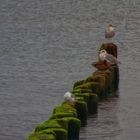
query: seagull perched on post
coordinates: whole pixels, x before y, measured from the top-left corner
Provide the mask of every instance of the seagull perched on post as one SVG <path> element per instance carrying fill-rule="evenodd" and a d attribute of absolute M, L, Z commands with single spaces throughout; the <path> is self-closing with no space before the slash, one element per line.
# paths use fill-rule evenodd
<path fill-rule="evenodd" d="M 105 38 L 108 39 L 112 39 L 114 37 L 115 33 L 115 29 L 113 25 L 111 24 L 109 24 L 105 31 Z"/>
<path fill-rule="evenodd" d="M 110 54 L 109 55 L 105 49 L 101 49 L 103 50 L 99 51 L 99 60 L 102 61 L 106 61 L 112 64 L 118 64 L 117 58 Z"/>
<path fill-rule="evenodd" d="M 64 95 L 64 101 L 68 103 L 72 103 L 76 100 L 75 99 L 70 92 L 66 92 Z"/>

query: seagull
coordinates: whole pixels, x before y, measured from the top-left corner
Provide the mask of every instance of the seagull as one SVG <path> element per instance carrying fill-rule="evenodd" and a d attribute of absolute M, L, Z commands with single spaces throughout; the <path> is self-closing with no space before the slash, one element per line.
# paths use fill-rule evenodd
<path fill-rule="evenodd" d="M 68 92 L 67 91 L 64 95 L 64 101 L 68 103 L 72 103 L 76 100 L 74 99 L 76 98 L 72 97 L 72 93 Z"/>
<path fill-rule="evenodd" d="M 111 24 L 109 24 L 105 31 L 105 38 L 108 39 L 112 39 L 114 37 L 115 33 L 115 29 L 113 25 Z"/>
<path fill-rule="evenodd" d="M 118 64 L 117 58 L 112 55 L 108 53 L 107 52 L 105 49 L 102 49 L 99 53 L 99 60 L 103 62 L 104 61 L 106 61 L 112 64 Z"/>

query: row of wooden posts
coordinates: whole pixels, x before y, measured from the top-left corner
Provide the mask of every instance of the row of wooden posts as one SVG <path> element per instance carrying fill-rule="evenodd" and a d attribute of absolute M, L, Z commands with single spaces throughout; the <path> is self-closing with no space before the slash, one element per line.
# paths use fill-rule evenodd
<path fill-rule="evenodd" d="M 79 140 L 79 134 L 81 126 L 86 124 L 88 117 L 89 114 L 94 114 L 98 112 L 98 103 L 103 100 L 104 100 L 109 97 L 114 95 L 114 94 L 118 88 L 119 78 L 119 69 L 117 65 L 114 65 L 104 70 L 97 70 L 93 72 L 90 76 L 82 80 L 76 81 L 73 86 L 72 93 L 75 97 L 76 98 L 75 102 L 70 104 L 71 103 L 64 102 L 59 105 L 53 109 L 53 112 L 48 120 L 38 125 L 32 133 L 28 136 L 27 140 Z M 113 56 L 117 57 L 117 47 L 115 44 L 111 43 L 106 43 L 101 45 L 100 50 L 105 49 L 108 53 L 113 55 Z"/>

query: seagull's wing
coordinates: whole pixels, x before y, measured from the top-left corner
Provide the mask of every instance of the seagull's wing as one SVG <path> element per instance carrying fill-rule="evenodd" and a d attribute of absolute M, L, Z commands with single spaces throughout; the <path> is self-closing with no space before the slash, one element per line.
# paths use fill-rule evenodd
<path fill-rule="evenodd" d="M 107 53 L 105 59 L 111 63 L 116 64 L 118 63 L 117 58 L 112 55 Z"/>

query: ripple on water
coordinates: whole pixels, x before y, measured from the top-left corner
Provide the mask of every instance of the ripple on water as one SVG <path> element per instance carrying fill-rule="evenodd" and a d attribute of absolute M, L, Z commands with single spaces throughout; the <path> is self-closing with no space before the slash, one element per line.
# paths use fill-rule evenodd
<path fill-rule="evenodd" d="M 110 138 L 114 139 L 116 137 L 120 137 L 118 136 L 122 133 L 122 129 L 120 128 L 118 114 L 119 109 L 118 102 L 119 104 L 119 99 L 117 98 L 112 98 L 114 99 L 110 99 L 104 102 L 101 102 L 99 106 L 98 114 L 96 115 L 90 116 L 88 120 L 87 125 L 86 127 L 82 127 L 80 135 L 80 140 L 84 139 L 91 140 L 96 139 L 101 140 L 101 139 L 105 140 L 112 139 Z"/>
<path fill-rule="evenodd" d="M 97 60 L 97 52 L 101 43 L 104 39 L 104 30 L 106 25 L 111 22 L 116 26 L 116 35 L 113 40 L 118 45 L 119 59 L 121 60 L 120 69 L 120 83 L 119 90 L 120 94 L 119 98 L 100 103 L 98 115 L 88 118 L 88 126 L 81 128 L 80 139 L 88 140 L 100 139 L 127 140 L 139 140 L 140 138 L 139 130 L 140 114 L 139 109 L 140 103 L 139 82 L 140 84 L 139 65 L 140 51 L 139 42 L 140 30 L 139 26 L 140 20 L 140 0 L 86 0 L 88 1 L 80 0 L 70 1 L 62 0 L 46 0 L 42 1 L 32 0 L 24 0 L 20 1 L 16 0 L 1 0 L 0 3 L 0 73 L 0 124 L 1 128 L 0 135 L 0 140 L 23 140 L 28 134 L 34 130 L 35 126 L 47 119 L 48 119 L 54 107 L 63 101 L 62 96 L 66 91 L 70 91 L 75 80 L 83 79 L 91 74 L 95 69 L 90 65 L 92 62 Z"/>

